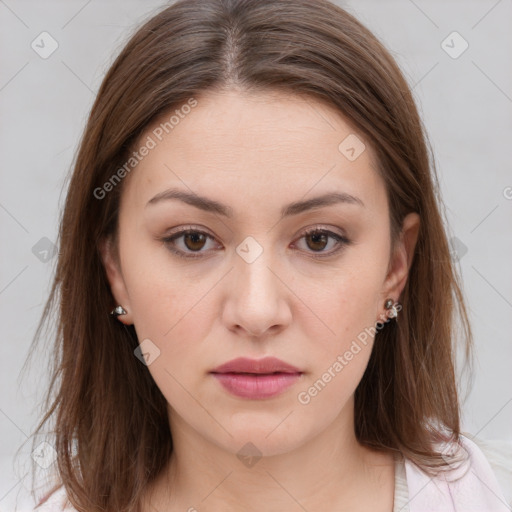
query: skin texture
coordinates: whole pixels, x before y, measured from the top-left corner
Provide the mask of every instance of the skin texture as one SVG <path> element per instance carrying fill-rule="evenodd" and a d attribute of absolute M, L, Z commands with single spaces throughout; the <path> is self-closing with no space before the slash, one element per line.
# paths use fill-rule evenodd
<path fill-rule="evenodd" d="M 281 93 L 252 93 L 231 89 L 197 97 L 198 105 L 172 129 L 125 179 L 119 218 L 119 262 L 107 242 L 101 249 L 114 299 L 129 312 L 118 320 L 134 325 L 140 342 L 148 338 L 161 352 L 147 367 L 167 400 L 174 450 L 168 469 L 155 484 L 147 510 L 269 511 L 365 510 L 392 511 L 394 478 L 393 457 L 362 446 L 356 441 L 353 424 L 353 394 L 364 373 L 373 345 L 372 337 L 335 377 L 306 406 L 298 401 L 298 394 L 312 386 L 361 333 L 383 318 L 386 298 L 398 299 L 407 279 L 419 225 L 418 214 L 410 214 L 404 219 L 402 239 L 391 254 L 389 215 L 384 182 L 375 169 L 375 160 L 368 141 L 357 134 L 367 147 L 353 162 L 338 150 L 339 143 L 355 131 L 334 109 L 314 100 Z M 218 365 L 239 356 L 259 359 L 270 354 L 304 371 L 300 381 L 275 398 L 250 400 L 232 396 L 208 373 Z M 203 195 L 228 205 L 234 211 L 231 220 L 172 199 L 145 206 L 153 196 L 171 187 Z M 281 208 L 291 202 L 305 200 L 334 190 L 358 196 L 365 205 L 338 203 L 279 220 Z M 177 257 L 161 239 L 182 227 L 192 227 L 213 237 L 193 241 L 183 236 L 174 241 L 175 248 L 201 257 L 188 259 Z M 315 226 L 347 237 L 351 242 L 337 251 L 336 239 L 314 240 L 303 233 Z M 264 251 L 250 264 L 235 249 L 250 235 Z M 263 455 L 251 468 L 241 462 L 236 454 L 250 441 Z M 142 142 L 162 120 L 158 120 L 139 138 Z M 315 254 L 330 254 L 317 260 Z"/>

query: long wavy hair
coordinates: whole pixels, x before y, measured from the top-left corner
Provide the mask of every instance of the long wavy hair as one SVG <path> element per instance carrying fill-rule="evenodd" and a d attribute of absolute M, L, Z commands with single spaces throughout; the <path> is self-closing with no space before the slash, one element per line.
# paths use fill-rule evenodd
<path fill-rule="evenodd" d="M 392 56 L 372 33 L 345 10 L 326 0 L 179 0 L 161 9 L 135 31 L 105 75 L 94 103 L 75 158 L 59 228 L 59 251 L 54 280 L 29 355 L 55 312 L 49 369 L 51 377 L 42 410 L 43 416 L 34 433 L 33 446 L 46 425 L 48 441 L 55 450 L 58 477 L 75 509 L 90 512 L 139 512 L 145 490 L 164 468 L 173 450 L 166 400 L 146 368 L 133 354 L 139 343 L 133 326 L 124 326 L 107 315 L 114 305 L 98 245 L 108 236 L 116 240 L 122 181 L 100 200 L 93 191 L 105 184 L 131 155 L 136 141 L 153 120 L 206 91 L 234 87 L 257 92 L 276 90 L 327 102 L 366 137 L 377 155 L 378 169 L 384 180 L 389 204 L 392 245 L 397 241 L 405 214 L 418 212 L 421 223 L 409 276 L 399 300 L 403 306 L 398 323 L 392 321 L 376 334 L 374 347 L 366 370 L 355 392 L 355 431 L 359 443 L 376 449 L 398 451 L 430 474 L 444 470 L 448 463 L 435 444 L 441 440 L 458 440 L 460 425 L 459 385 L 455 361 L 459 347 L 471 366 L 472 336 L 458 272 L 451 259 L 446 220 L 434 160 L 410 87 Z"/>

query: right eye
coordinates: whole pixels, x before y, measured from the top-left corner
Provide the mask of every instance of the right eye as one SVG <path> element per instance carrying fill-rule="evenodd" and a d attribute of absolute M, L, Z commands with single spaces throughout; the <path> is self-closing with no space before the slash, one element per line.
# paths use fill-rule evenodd
<path fill-rule="evenodd" d="M 206 232 L 188 227 L 189 228 L 182 229 L 169 236 L 160 239 L 171 252 L 182 258 L 197 258 L 202 257 L 202 253 L 208 252 L 210 251 L 202 251 L 202 248 L 206 245 L 208 240 L 214 240 L 214 238 Z M 181 243 L 177 242 L 182 239 Z"/>

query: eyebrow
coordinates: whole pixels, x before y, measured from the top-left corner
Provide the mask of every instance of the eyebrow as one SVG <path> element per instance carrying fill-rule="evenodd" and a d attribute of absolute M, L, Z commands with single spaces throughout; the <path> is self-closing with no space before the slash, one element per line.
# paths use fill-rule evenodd
<path fill-rule="evenodd" d="M 218 214 L 230 218 L 234 217 L 232 208 L 217 201 L 212 199 L 179 189 L 171 188 L 155 195 L 146 205 L 147 206 L 156 204 L 166 200 L 178 200 L 207 212 Z M 293 202 L 283 207 L 281 211 L 281 218 L 296 215 L 306 211 L 336 204 L 341 203 L 357 205 L 365 207 L 363 201 L 359 198 L 344 192 L 331 192 L 306 200 Z"/>

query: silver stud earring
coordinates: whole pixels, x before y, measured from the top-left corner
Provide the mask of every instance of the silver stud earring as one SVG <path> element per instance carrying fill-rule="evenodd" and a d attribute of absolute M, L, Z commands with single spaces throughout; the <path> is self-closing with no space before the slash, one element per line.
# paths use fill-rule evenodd
<path fill-rule="evenodd" d="M 387 314 L 389 318 L 395 318 L 398 316 L 398 312 L 397 308 L 392 299 L 387 299 L 384 306 L 385 308 L 388 312 Z"/>
<path fill-rule="evenodd" d="M 110 315 L 112 315 L 116 317 L 116 318 L 121 315 L 126 315 L 127 313 L 127 312 L 122 306 L 118 305 L 110 312 Z"/>

